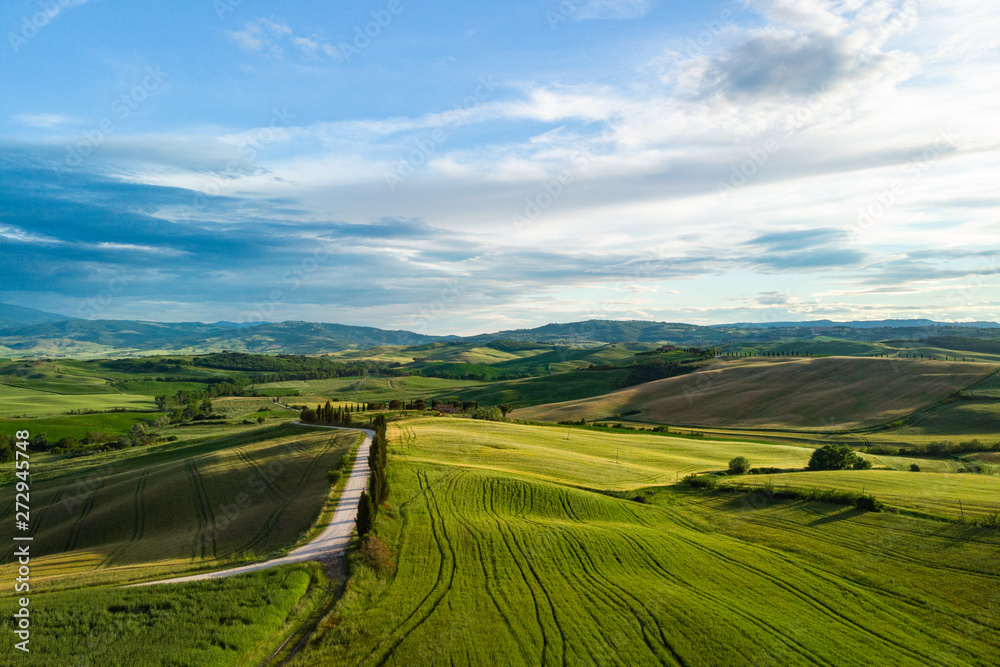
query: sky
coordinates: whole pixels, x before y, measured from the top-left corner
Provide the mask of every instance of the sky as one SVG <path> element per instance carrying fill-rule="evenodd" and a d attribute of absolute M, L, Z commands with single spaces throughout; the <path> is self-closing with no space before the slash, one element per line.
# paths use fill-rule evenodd
<path fill-rule="evenodd" d="M 467 334 L 587 319 L 637 319 L 697 323 L 930 318 L 945 321 L 1000 320 L 1000 6 L 975 0 L 748 0 L 733 2 L 618 0 L 279 2 L 262 0 L 6 0 L 0 14 L 0 301 L 84 318 L 238 322 L 308 320 L 443 334 Z"/>

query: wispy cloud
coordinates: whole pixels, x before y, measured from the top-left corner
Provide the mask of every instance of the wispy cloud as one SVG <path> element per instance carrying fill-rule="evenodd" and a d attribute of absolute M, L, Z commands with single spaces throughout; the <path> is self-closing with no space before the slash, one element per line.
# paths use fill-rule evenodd
<path fill-rule="evenodd" d="M 655 4 L 653 0 L 585 0 L 572 15 L 576 20 L 601 19 L 629 19 L 640 18 L 649 12 Z"/>
<path fill-rule="evenodd" d="M 79 119 L 65 114 L 55 113 L 21 113 L 11 116 L 10 122 L 14 124 L 29 127 L 43 129 L 56 129 L 79 124 L 83 121 Z"/>

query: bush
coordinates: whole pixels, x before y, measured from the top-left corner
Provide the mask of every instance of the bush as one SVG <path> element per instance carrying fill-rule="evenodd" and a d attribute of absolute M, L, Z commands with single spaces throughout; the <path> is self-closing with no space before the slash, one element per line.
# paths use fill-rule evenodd
<path fill-rule="evenodd" d="M 855 455 L 857 459 L 851 467 L 855 470 L 865 470 L 872 469 L 873 465 L 870 460 L 864 459 Z"/>
<path fill-rule="evenodd" d="M 912 465 L 911 463 L 909 470 L 912 472 L 920 472 L 921 470 L 919 465 L 915 463 L 913 463 Z"/>
<path fill-rule="evenodd" d="M 335 470 L 329 470 L 326 474 L 328 480 L 331 485 L 334 486 L 338 484 L 342 477 L 342 472 L 339 470 L 333 469 Z"/>
<path fill-rule="evenodd" d="M 373 535 L 369 535 L 362 540 L 358 553 L 362 562 L 379 574 L 392 574 L 395 570 L 395 564 L 392 559 L 392 555 L 386 543 Z"/>
<path fill-rule="evenodd" d="M 689 474 L 681 481 L 687 485 L 696 488 L 716 489 L 718 486 L 718 482 L 716 478 L 711 476 L 700 476 L 696 474 Z"/>
<path fill-rule="evenodd" d="M 729 461 L 728 471 L 730 475 L 742 475 L 746 474 L 750 471 L 751 467 L 750 461 L 746 457 L 738 456 Z"/>
<path fill-rule="evenodd" d="M 885 507 L 883 503 L 870 494 L 858 496 L 854 502 L 854 505 L 859 509 L 871 512 L 881 512 Z"/>

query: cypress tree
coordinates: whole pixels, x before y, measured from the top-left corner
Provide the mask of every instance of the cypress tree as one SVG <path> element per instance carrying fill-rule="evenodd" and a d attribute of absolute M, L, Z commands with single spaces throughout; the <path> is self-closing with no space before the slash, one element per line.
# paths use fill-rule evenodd
<path fill-rule="evenodd" d="M 363 491 L 360 498 L 356 522 L 356 526 L 359 537 L 363 538 L 372 530 L 374 521 L 374 510 L 370 496 L 367 492 Z"/>

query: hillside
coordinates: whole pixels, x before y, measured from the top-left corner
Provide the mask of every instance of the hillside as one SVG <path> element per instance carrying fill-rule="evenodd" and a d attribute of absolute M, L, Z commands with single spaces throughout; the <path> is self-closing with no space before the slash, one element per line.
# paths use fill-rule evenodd
<path fill-rule="evenodd" d="M 205 324 L 196 322 L 170 323 L 118 320 L 71 320 L 37 324 L 0 335 L 0 354 L 8 356 L 115 356 L 123 353 L 148 354 L 167 352 L 194 354 L 224 350 L 248 352 L 277 352 L 293 354 L 314 354 L 352 349 L 364 349 L 387 345 L 411 346 L 424 344 L 440 338 L 404 331 L 392 331 L 369 327 L 303 322 L 286 322 L 235 327 L 230 323 Z"/>
<path fill-rule="evenodd" d="M 999 367 L 989 364 L 876 358 L 829 357 L 825 358 L 756 358 L 716 363 L 710 368 L 689 375 L 650 382 L 592 398 L 524 408 L 513 413 L 518 418 L 547 421 L 604 419 L 635 410 L 629 419 L 678 425 L 774 428 L 850 429 L 893 421 L 919 408 L 947 398 L 951 394 L 982 379 Z"/>
<path fill-rule="evenodd" d="M 16 331 L 23 328 L 39 324 L 69 320 L 68 317 L 39 310 L 2 303 L 0 303 L 0 334 Z"/>

